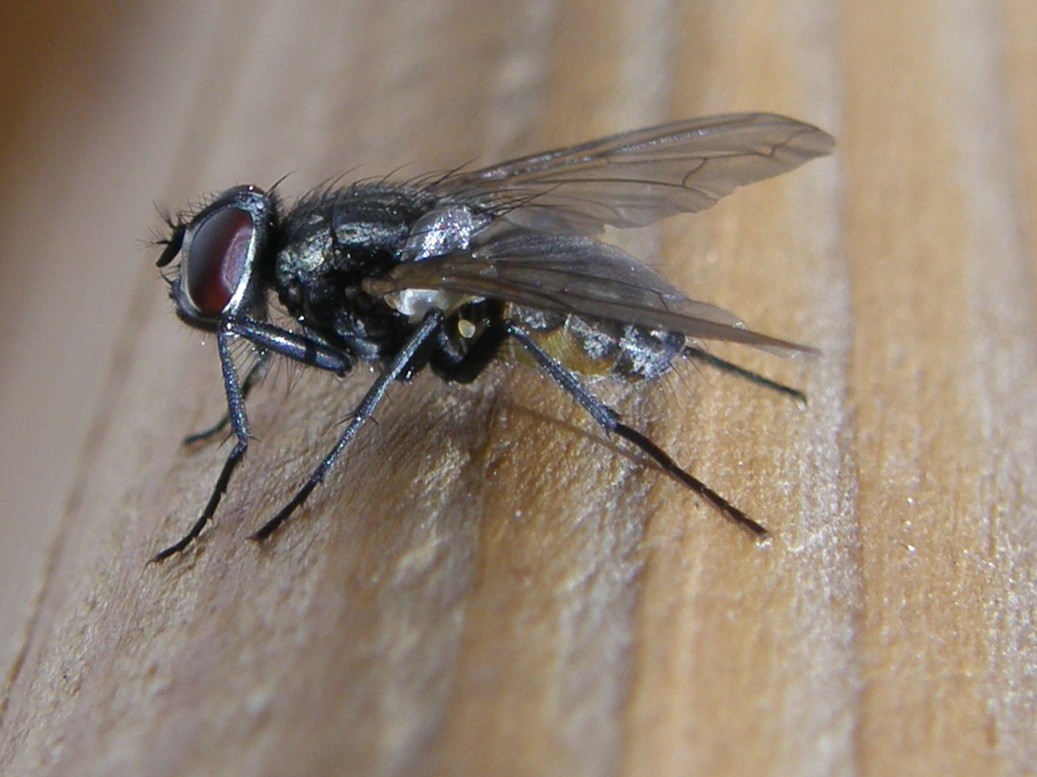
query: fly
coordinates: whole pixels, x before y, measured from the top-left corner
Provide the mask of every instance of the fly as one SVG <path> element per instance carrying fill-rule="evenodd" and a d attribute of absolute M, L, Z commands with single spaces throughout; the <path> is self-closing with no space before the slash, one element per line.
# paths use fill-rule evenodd
<path fill-rule="evenodd" d="M 188 325 L 215 333 L 228 409 L 222 422 L 188 440 L 215 438 L 230 423 L 235 441 L 205 507 L 186 535 L 153 557 L 156 562 L 185 550 L 211 520 L 251 440 L 244 401 L 274 355 L 344 376 L 359 362 L 375 363 L 381 370 L 333 447 L 290 501 L 252 536 L 264 540 L 295 512 L 322 481 L 395 382 L 406 382 L 426 366 L 445 381 L 472 382 L 494 359 L 526 355 L 604 429 L 625 439 L 726 517 L 761 539 L 768 530 L 685 470 L 655 443 L 626 424 L 585 386 L 583 374 L 610 374 L 633 380 L 651 380 L 665 373 L 678 356 L 696 355 L 695 340 L 723 340 L 794 356 L 814 349 L 752 331 L 735 315 L 687 296 L 632 256 L 594 238 L 606 227 L 639 227 L 673 215 L 704 210 L 739 186 L 781 174 L 833 150 L 833 138 L 816 127 L 774 114 L 733 114 L 681 121 L 624 133 L 471 171 L 457 170 L 396 183 L 381 179 L 316 190 L 287 208 L 275 194 L 250 185 L 228 189 L 197 212 L 177 215 L 157 266 L 164 267 L 179 259 L 169 290 L 180 318 Z M 235 365 L 230 344 L 240 338 L 252 344 L 257 360 L 242 379 Z M 273 294 L 296 323 L 290 330 L 270 323 L 268 305 Z"/>

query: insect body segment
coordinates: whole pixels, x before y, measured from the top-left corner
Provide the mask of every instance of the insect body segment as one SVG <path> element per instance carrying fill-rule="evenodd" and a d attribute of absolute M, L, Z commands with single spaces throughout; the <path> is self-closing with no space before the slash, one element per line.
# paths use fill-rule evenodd
<path fill-rule="evenodd" d="M 588 376 L 616 376 L 633 382 L 656 379 L 669 371 L 674 361 L 684 350 L 686 339 L 684 334 L 647 329 L 633 325 L 587 320 L 579 316 L 554 314 L 517 306 L 509 306 L 506 317 L 520 325 L 546 354 L 578 374 Z M 507 361 L 530 361 L 528 350 L 510 340 L 502 352 Z"/>
<path fill-rule="evenodd" d="M 583 406 L 603 428 L 624 438 L 729 518 L 758 536 L 767 534 L 761 526 L 681 468 L 654 443 L 624 423 L 586 388 L 578 374 L 611 374 L 633 380 L 651 380 L 665 373 L 690 340 L 727 340 L 790 355 L 815 352 L 804 346 L 751 331 L 735 315 L 687 296 L 631 256 L 594 238 L 605 226 L 638 227 L 677 213 L 702 210 L 738 186 L 777 175 L 832 150 L 832 138 L 813 126 L 770 114 L 736 114 L 684 121 L 626 133 L 477 170 L 395 184 L 379 181 L 316 191 L 289 208 L 253 185 L 230 188 L 197 213 L 174 221 L 159 266 L 180 258 L 170 292 L 182 321 L 216 333 L 231 426 L 237 439 L 205 508 L 186 536 L 154 557 L 157 561 L 186 549 L 210 521 L 250 441 L 244 399 L 272 354 L 344 375 L 360 360 L 380 365 L 382 371 L 326 456 L 292 500 L 254 535 L 264 539 L 304 503 L 374 411 L 390 386 L 427 367 L 448 382 L 473 381 L 494 358 L 524 355 Z M 229 346 L 236 337 L 251 342 L 260 356 L 259 366 L 240 381 Z M 268 322 L 268 298 L 273 296 L 297 323 L 291 330 Z M 222 428 L 220 424 L 190 439 L 208 438 Z"/>

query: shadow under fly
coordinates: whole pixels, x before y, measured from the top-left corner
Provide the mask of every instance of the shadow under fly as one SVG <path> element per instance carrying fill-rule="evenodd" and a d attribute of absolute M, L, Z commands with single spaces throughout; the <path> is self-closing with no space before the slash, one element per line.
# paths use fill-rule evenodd
<path fill-rule="evenodd" d="M 235 441 L 204 510 L 182 538 L 153 557 L 156 562 L 185 550 L 210 522 L 251 439 L 244 401 L 274 355 L 344 376 L 360 361 L 376 364 L 381 370 L 329 452 L 290 501 L 252 536 L 259 541 L 269 536 L 305 502 L 378 406 L 389 387 L 427 367 L 446 381 L 471 382 L 496 358 L 525 354 L 604 429 L 625 439 L 731 521 L 762 539 L 767 529 L 681 467 L 655 443 L 625 423 L 587 388 L 580 375 L 590 372 L 649 382 L 666 372 L 677 357 L 702 357 L 696 340 L 723 340 L 787 355 L 815 353 L 814 349 L 752 331 L 732 313 L 690 298 L 633 257 L 594 238 L 606 227 L 640 227 L 675 214 L 702 211 L 739 186 L 781 174 L 833 150 L 833 138 L 814 126 L 771 114 L 732 114 L 682 121 L 636 130 L 471 171 L 457 170 L 402 181 L 370 180 L 315 190 L 287 208 L 274 193 L 249 185 L 228 189 L 199 210 L 172 218 L 158 267 L 178 263 L 168 282 L 180 318 L 189 325 L 216 333 L 228 411 L 222 422 L 188 440 L 210 439 L 230 425 Z M 235 366 L 231 345 L 238 338 L 251 343 L 257 359 L 242 379 Z M 267 311 L 271 292 L 296 323 L 292 329 L 271 325 Z"/>

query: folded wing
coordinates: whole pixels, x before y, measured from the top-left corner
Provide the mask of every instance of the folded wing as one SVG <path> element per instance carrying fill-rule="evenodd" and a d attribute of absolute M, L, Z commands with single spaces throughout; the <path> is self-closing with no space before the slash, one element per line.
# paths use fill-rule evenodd
<path fill-rule="evenodd" d="M 814 349 L 749 330 L 736 316 L 716 306 L 690 299 L 660 276 L 618 248 L 585 237 L 547 234 L 515 229 L 467 252 L 457 252 L 420 261 L 399 264 L 386 276 L 365 281 L 365 288 L 371 293 L 382 295 L 406 289 L 436 289 L 479 298 L 492 298 L 560 314 L 573 314 L 592 320 L 605 320 L 683 334 L 695 338 L 729 341 L 774 351 L 782 355 L 815 354 Z"/>

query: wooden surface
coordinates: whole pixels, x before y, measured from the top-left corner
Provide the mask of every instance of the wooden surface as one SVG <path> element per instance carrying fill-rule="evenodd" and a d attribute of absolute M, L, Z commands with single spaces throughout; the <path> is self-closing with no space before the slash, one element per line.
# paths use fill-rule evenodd
<path fill-rule="evenodd" d="M 3 27 L 0 210 L 0 498 L 0 658 L 4 666 L 0 774 L 758 775 L 1037 774 L 1037 156 L 1037 6 L 1022 0 L 882 0 L 725 2 L 320 2 L 128 4 L 106 0 L 15 8 Z M 371 377 L 364 369 L 342 381 L 283 368 L 250 404 L 256 442 L 212 528 L 187 556 L 156 567 L 143 561 L 185 529 L 205 500 L 226 447 L 184 455 L 176 441 L 222 412 L 216 349 L 176 320 L 144 240 L 161 225 L 152 203 L 173 207 L 239 182 L 282 183 L 289 195 L 361 164 L 357 176 L 487 161 L 673 118 L 759 108 L 818 123 L 840 138 L 836 156 L 739 193 L 709 213 L 617 238 L 695 296 L 737 310 L 756 328 L 820 346 L 824 359 L 806 364 L 717 349 L 809 392 L 808 408 L 692 364 L 644 391 L 602 384 L 601 393 L 691 470 L 773 528 L 775 543 L 762 549 L 593 425 L 532 369 L 496 370 L 471 388 L 448 387 L 427 375 L 399 388 L 303 515 L 261 550 L 244 539 L 304 479 Z"/>

